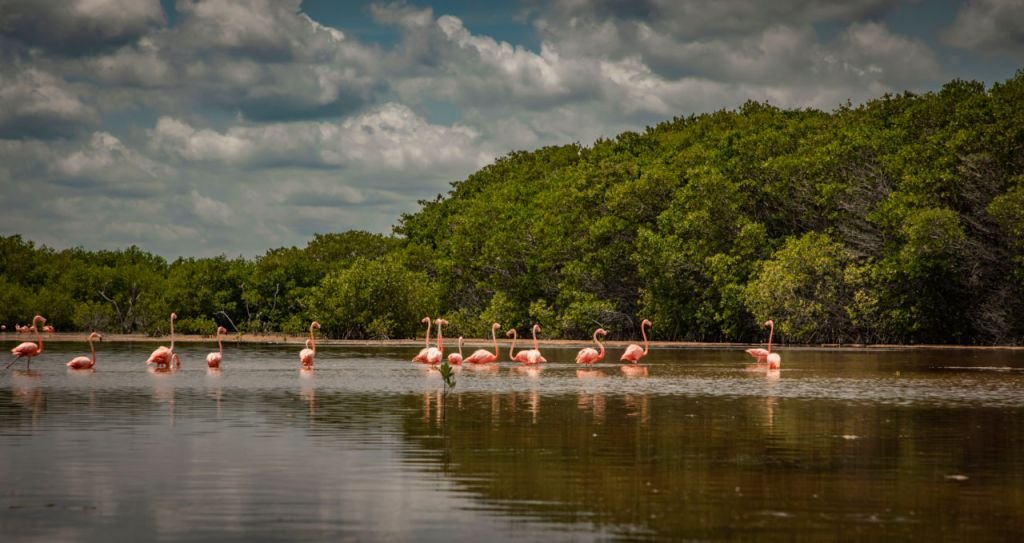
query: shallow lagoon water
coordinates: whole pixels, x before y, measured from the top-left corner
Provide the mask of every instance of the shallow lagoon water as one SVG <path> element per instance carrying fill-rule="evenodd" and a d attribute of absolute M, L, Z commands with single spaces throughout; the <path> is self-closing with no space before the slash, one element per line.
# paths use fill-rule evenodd
<path fill-rule="evenodd" d="M 0 531 L 4 541 L 52 541 L 469 540 L 764 539 L 809 540 L 904 538 L 1013 540 L 1024 532 L 1024 353 L 1019 351 L 931 350 L 783 350 L 783 370 L 766 373 L 739 349 L 657 349 L 636 369 L 609 362 L 583 371 L 572 362 L 576 349 L 544 348 L 549 363 L 530 371 L 508 362 L 482 369 L 462 368 L 456 389 L 444 400 L 438 373 L 409 361 L 418 347 L 319 347 L 315 372 L 300 373 L 296 346 L 226 345 L 222 372 L 209 375 L 204 359 L 212 344 L 180 344 L 184 367 L 174 374 L 152 374 L 143 363 L 154 344 L 103 343 L 95 373 L 68 372 L 62 363 L 85 350 L 81 344 L 49 343 L 28 374 L 13 369 L 0 376 Z"/>

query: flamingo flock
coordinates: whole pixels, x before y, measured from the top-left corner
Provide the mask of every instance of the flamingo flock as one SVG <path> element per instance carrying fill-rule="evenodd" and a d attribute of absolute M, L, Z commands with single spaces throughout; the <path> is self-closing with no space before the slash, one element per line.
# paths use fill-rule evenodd
<path fill-rule="evenodd" d="M 443 327 L 449 324 L 446 320 L 426 317 L 420 321 L 427 326 L 424 348 L 411 360 L 433 366 L 440 364 L 444 356 Z M 14 358 L 4 367 L 4 371 L 23 357 L 26 361 L 26 369 L 30 370 L 32 358 L 43 353 L 43 343 L 39 328 L 52 333 L 53 327 L 45 325 L 47 319 L 37 314 L 30 325 L 15 324 L 16 333 L 35 333 L 37 342 L 23 342 L 11 350 Z M 498 362 L 500 354 L 497 337 L 501 325 L 495 321 L 491 326 L 493 350 L 479 349 L 467 357 L 463 356 L 464 337 L 458 337 L 458 352 L 449 354 L 446 361 L 453 366 L 469 365 L 480 366 Z M 541 353 L 537 334 L 542 330 L 538 323 L 531 326 L 533 348 L 515 351 L 518 335 L 516 328 L 511 328 L 504 334 L 510 338 L 509 359 L 530 368 L 548 361 Z M 157 347 L 146 361 L 146 365 L 155 365 L 154 371 L 172 371 L 181 367 L 180 357 L 175 351 L 174 323 L 178 316 L 173 312 L 169 314 L 170 345 Z M 648 329 L 654 327 L 650 320 L 644 319 L 640 327 L 643 345 L 629 344 L 621 356 L 620 361 L 629 363 L 622 368 L 624 373 L 631 375 L 641 373 L 646 374 L 646 368 L 637 364 L 649 353 Z M 746 352 L 769 370 L 778 370 L 781 366 L 780 354 L 771 352 L 775 323 L 769 319 L 763 325 L 769 328 L 767 348 L 748 348 Z M 600 338 L 608 334 L 602 327 L 593 331 L 592 340 L 597 348 L 587 347 L 580 350 L 574 359 L 577 364 L 591 366 L 605 359 L 606 349 Z M 311 371 L 314 367 L 316 352 L 316 331 L 322 327 L 314 320 L 309 327 L 309 338 L 305 340 L 305 347 L 299 352 L 300 370 Z M 78 356 L 65 364 L 70 370 L 94 370 L 96 362 L 95 340 L 102 340 L 103 336 L 94 331 L 87 337 L 92 357 Z M 212 371 L 219 371 L 224 356 L 223 337 L 227 330 L 219 325 L 216 331 L 218 350 L 207 355 L 207 366 Z M 432 325 L 436 325 L 436 345 L 429 344 Z"/>

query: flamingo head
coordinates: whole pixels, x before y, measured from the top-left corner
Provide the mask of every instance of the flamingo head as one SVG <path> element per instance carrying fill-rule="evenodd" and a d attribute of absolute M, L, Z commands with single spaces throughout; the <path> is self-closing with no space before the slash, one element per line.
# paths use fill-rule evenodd
<path fill-rule="evenodd" d="M 228 332 L 225 327 L 221 326 L 219 328 L 218 326 L 217 333 L 220 334 L 227 334 Z"/>
<path fill-rule="evenodd" d="M 92 332 L 89 337 L 89 340 L 95 339 L 99 339 L 101 342 L 103 338 L 103 336 L 96 332 Z"/>
<path fill-rule="evenodd" d="M 434 321 L 435 325 L 441 326 L 442 325 L 448 325 L 448 321 L 444 319 L 439 318 Z"/>
<path fill-rule="evenodd" d="M 501 325 L 499 323 L 495 322 L 494 322 L 491 327 L 495 331 L 500 328 Z"/>
<path fill-rule="evenodd" d="M 773 327 L 774 323 L 773 324 L 773 320 L 769 319 L 771 320 L 764 321 L 763 326 L 768 327 Z"/>
<path fill-rule="evenodd" d="M 177 316 L 175 312 L 172 312 L 170 315 L 170 319 L 173 321 L 177 319 Z"/>
<path fill-rule="evenodd" d="M 539 324 L 534 324 L 533 329 L 534 332 L 540 332 L 541 330 L 541 328 Z"/>
<path fill-rule="evenodd" d="M 505 333 L 506 337 L 512 337 L 517 335 L 515 328 L 511 328 L 513 329 L 510 329 Z"/>
<path fill-rule="evenodd" d="M 602 328 L 600 328 L 595 331 L 595 335 L 603 335 L 601 336 L 607 335 L 607 332 Z"/>
<path fill-rule="evenodd" d="M 429 316 L 425 316 L 422 320 L 421 318 L 421 322 L 425 324 L 430 324 L 431 320 Z"/>
<path fill-rule="evenodd" d="M 642 324 L 641 322 L 641 327 L 645 326 L 653 327 L 653 325 L 651 321 L 647 319 L 643 319 Z"/>
<path fill-rule="evenodd" d="M 311 324 L 311 330 L 314 329 L 320 329 L 321 327 L 321 326 L 318 322 L 314 321 Z"/>
<path fill-rule="evenodd" d="M 48 321 L 40 315 L 35 315 L 32 322 L 34 326 L 37 321 L 42 321 L 40 322 L 44 324 Z"/>

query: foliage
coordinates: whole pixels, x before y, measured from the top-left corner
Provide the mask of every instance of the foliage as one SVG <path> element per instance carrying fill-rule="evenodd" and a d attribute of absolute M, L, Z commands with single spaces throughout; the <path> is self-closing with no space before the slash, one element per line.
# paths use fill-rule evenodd
<path fill-rule="evenodd" d="M 56 250 L 36 246 L 18 236 L 0 237 L 0 318 L 10 326 L 43 312 L 58 329 L 97 329 L 125 332 L 164 332 L 171 309 L 203 326 L 234 322 L 247 333 L 304 332 L 315 318 L 329 337 L 376 338 L 416 337 L 423 315 L 447 317 L 452 335 L 487 337 L 491 321 L 528 333 L 531 323 L 541 323 L 546 337 L 588 338 L 598 325 L 609 331 L 609 339 L 635 338 L 640 318 L 651 318 L 664 340 L 752 341 L 762 337 L 761 321 L 773 317 L 783 342 L 855 342 L 1021 343 L 1024 337 L 1024 77 L 1024 72 L 991 87 L 957 79 L 933 93 L 886 95 L 857 107 L 846 105 L 833 111 L 785 110 L 752 101 L 735 110 L 679 118 L 585 146 L 573 144 L 509 153 L 399 219 L 393 237 L 359 231 L 316 234 L 306 247 L 275 248 L 255 259 L 221 257 L 167 261 L 133 247 L 117 251 Z"/>

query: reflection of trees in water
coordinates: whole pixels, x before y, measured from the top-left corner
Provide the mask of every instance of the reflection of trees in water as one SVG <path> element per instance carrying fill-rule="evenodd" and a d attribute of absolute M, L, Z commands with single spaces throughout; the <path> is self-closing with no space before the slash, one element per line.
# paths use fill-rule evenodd
<path fill-rule="evenodd" d="M 660 536 L 738 537 L 754 527 L 782 533 L 832 534 L 843 523 L 867 537 L 893 533 L 956 533 L 957 523 L 949 518 L 948 508 L 1021 520 L 1015 513 L 1024 503 L 1016 489 L 1024 477 L 1023 423 L 1006 410 L 990 409 L 984 414 L 942 409 L 943 423 L 925 416 L 929 411 L 874 404 L 854 405 L 837 401 L 786 400 L 771 396 L 724 398 L 605 394 L 543 395 L 530 391 L 495 394 L 463 393 L 458 410 L 450 403 L 444 429 L 422 396 L 402 396 L 402 403 L 418 402 L 420 410 L 403 418 L 403 434 L 420 450 L 435 451 L 440 461 L 437 468 L 495 509 L 565 522 L 589 521 L 613 531 L 649 530 Z M 1010 474 L 1010 481 L 985 481 L 986 489 L 979 495 L 965 494 L 941 474 L 968 472 L 971 465 L 999 466 Z M 949 428 L 996 428 L 1012 420 L 1011 442 L 963 443 Z M 926 526 L 909 515 L 935 515 Z M 988 511 L 986 494 L 1002 500 Z"/>

